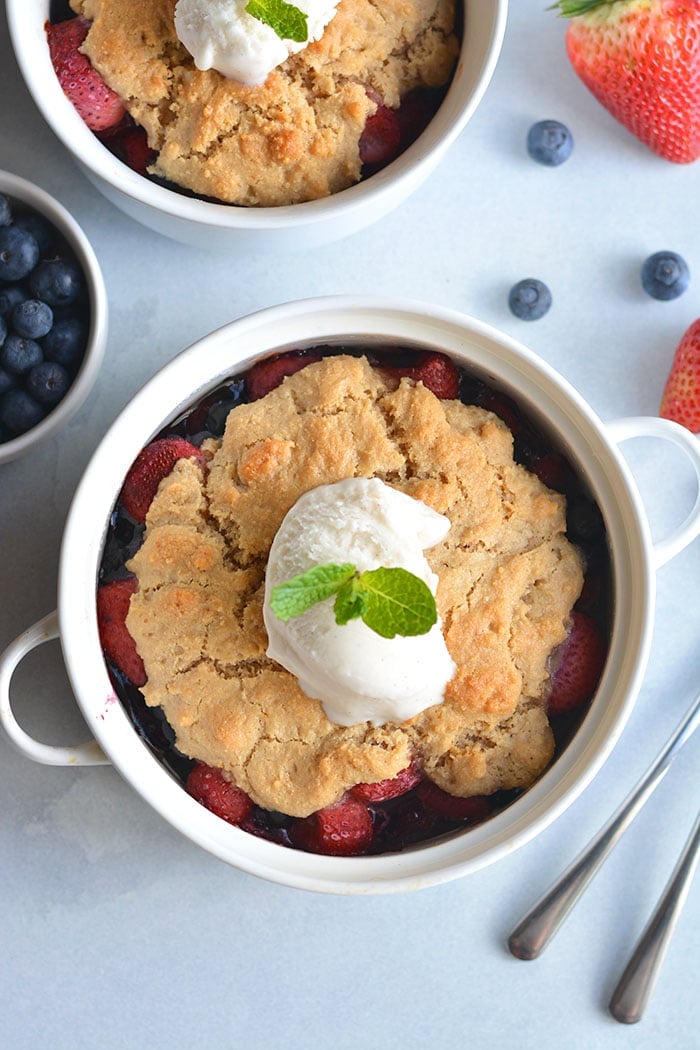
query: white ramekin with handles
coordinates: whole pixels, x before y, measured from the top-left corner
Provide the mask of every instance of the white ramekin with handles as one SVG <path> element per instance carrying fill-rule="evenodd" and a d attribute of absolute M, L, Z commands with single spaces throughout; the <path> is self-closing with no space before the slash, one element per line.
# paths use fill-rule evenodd
<path fill-rule="evenodd" d="M 13 47 L 23 78 L 42 116 L 94 185 L 110 201 L 136 221 L 171 238 L 198 247 L 240 252 L 303 250 L 348 236 L 380 219 L 406 200 L 430 175 L 476 111 L 494 73 L 501 50 L 507 18 L 507 0 L 464 0 L 464 38 L 457 66 L 448 94 L 427 128 L 403 154 L 377 174 L 341 192 L 319 200 L 279 207 L 245 208 L 216 203 L 185 195 L 141 176 L 119 160 L 92 134 L 61 90 L 50 61 L 44 26 L 50 12 L 50 0 L 6 0 L 8 23 Z"/>
<path fill-rule="evenodd" d="M 474 319 L 446 309 L 397 299 L 330 297 L 290 303 L 256 313 L 217 330 L 180 354 L 149 381 L 118 417 L 95 452 L 76 491 L 67 520 L 61 552 L 57 610 L 24 632 L 0 657 L 0 719 L 17 748 L 38 762 L 82 766 L 110 761 L 145 800 L 182 833 L 226 862 L 272 881 L 309 890 L 342 893 L 378 893 L 419 888 L 467 874 L 510 853 L 548 826 L 585 788 L 615 746 L 635 702 L 647 664 L 654 617 L 656 570 L 700 534 L 700 499 L 671 535 L 654 543 L 638 489 L 618 446 L 632 437 L 656 437 L 682 448 L 700 482 L 700 442 L 682 426 L 654 417 L 638 417 L 603 423 L 579 394 L 557 373 L 520 343 Z M 607 664 L 593 703 L 572 741 L 542 777 L 507 809 L 481 825 L 438 841 L 379 856 L 341 858 L 314 855 L 265 841 L 227 824 L 194 801 L 151 753 L 115 697 L 101 653 L 96 616 L 95 590 L 105 533 L 122 481 L 139 450 L 162 428 L 224 380 L 262 358 L 292 347 L 353 342 L 365 345 L 397 344 L 438 349 L 518 401 L 524 411 L 553 436 L 585 479 L 602 512 L 608 535 L 613 574 L 613 619 Z M 46 640 L 59 637 L 74 693 L 95 739 L 75 747 L 54 747 L 31 738 L 13 717 L 9 688 L 14 670 L 25 654 Z"/>

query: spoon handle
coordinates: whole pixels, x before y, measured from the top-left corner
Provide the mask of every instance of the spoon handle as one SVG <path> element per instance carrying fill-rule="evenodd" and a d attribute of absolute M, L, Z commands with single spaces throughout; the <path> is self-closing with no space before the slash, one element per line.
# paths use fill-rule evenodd
<path fill-rule="evenodd" d="M 640 939 L 618 983 L 610 1001 L 610 1011 L 615 1019 L 622 1023 L 631 1024 L 640 1020 L 651 994 L 672 935 L 687 897 L 700 854 L 700 814 L 695 824 L 659 903 Z"/>
<path fill-rule="evenodd" d="M 508 941 L 509 951 L 519 959 L 528 960 L 536 958 L 547 945 L 613 848 L 665 775 L 674 759 L 700 723 L 700 692 L 682 721 L 652 764 L 614 814 L 560 878 L 521 921 L 512 933 Z"/>

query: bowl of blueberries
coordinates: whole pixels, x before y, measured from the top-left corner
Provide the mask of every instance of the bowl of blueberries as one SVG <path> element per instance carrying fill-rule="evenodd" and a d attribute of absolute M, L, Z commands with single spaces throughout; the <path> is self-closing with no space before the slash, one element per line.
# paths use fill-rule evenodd
<path fill-rule="evenodd" d="M 83 403 L 97 375 L 105 349 L 107 326 L 107 299 L 100 267 L 88 240 L 77 222 L 59 202 L 36 185 L 11 173 L 0 171 L 0 463 L 9 461 L 27 452 L 68 420 Z"/>

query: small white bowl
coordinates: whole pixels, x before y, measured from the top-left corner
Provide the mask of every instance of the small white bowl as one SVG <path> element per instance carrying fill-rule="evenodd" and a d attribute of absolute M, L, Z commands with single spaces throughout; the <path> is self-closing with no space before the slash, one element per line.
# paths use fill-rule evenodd
<path fill-rule="evenodd" d="M 57 229 L 71 248 L 84 275 L 88 289 L 90 314 L 88 340 L 80 368 L 65 396 L 47 414 L 38 424 L 23 434 L 0 444 L 0 465 L 24 454 L 68 421 L 82 405 L 95 381 L 103 359 L 107 336 L 108 313 L 107 298 L 102 272 L 93 250 L 82 229 L 71 215 L 56 199 L 31 182 L 5 171 L 0 171 L 0 192 L 18 201 L 42 215 Z"/>
<path fill-rule="evenodd" d="M 428 177 L 474 113 L 492 77 L 501 48 L 507 16 L 507 0 L 463 0 L 465 18 L 464 44 L 450 88 L 439 110 L 423 134 L 400 157 L 369 179 L 324 199 L 282 207 L 242 208 L 187 197 L 138 175 L 109 152 L 83 122 L 61 90 L 50 61 L 44 26 L 49 16 L 50 0 L 6 0 L 8 23 L 15 54 L 25 82 L 45 120 L 99 190 L 119 208 L 144 225 L 164 235 L 196 247 L 278 252 L 310 247 L 336 240 L 365 228 L 400 204 Z"/>
<path fill-rule="evenodd" d="M 0 720 L 16 747 L 38 762 L 73 765 L 112 762 L 143 798 L 186 836 L 226 862 L 272 881 L 309 890 L 342 893 L 384 893 L 423 887 L 466 875 L 513 852 L 556 819 L 589 783 L 613 749 L 633 708 L 647 663 L 654 618 L 655 571 L 700 533 L 700 496 L 687 518 L 665 539 L 654 544 L 637 488 L 617 443 L 635 436 L 652 436 L 673 442 L 686 453 L 700 481 L 700 443 L 678 424 L 652 417 L 627 419 L 604 425 L 580 395 L 552 368 L 515 340 L 472 318 L 444 309 L 405 301 L 331 297 L 290 303 L 240 319 L 202 339 L 169 363 L 129 402 L 96 450 L 76 492 L 65 527 L 60 562 L 58 609 L 19 636 L 0 658 Z M 439 840 L 380 856 L 334 857 L 314 855 L 266 841 L 226 823 L 193 800 L 147 748 L 115 695 L 102 657 L 96 615 L 96 583 L 107 526 L 124 477 L 138 452 L 153 436 L 209 392 L 256 361 L 293 347 L 353 343 L 361 345 L 395 345 L 437 349 L 513 398 L 560 446 L 588 485 L 605 519 L 613 576 L 613 621 L 606 667 L 595 698 L 573 740 L 538 781 L 504 811 L 480 825 Z M 79 706 L 95 738 L 85 745 L 59 748 L 32 739 L 15 720 L 10 706 L 10 683 L 14 670 L 25 654 L 49 638 L 60 637 L 65 661 Z"/>

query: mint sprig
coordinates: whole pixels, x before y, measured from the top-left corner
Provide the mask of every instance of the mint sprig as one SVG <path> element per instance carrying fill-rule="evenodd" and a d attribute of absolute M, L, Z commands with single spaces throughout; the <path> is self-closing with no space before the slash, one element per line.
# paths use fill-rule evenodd
<path fill-rule="evenodd" d="M 398 567 L 369 570 L 361 573 L 350 563 L 337 564 L 329 563 L 317 566 L 273 588 L 270 595 L 270 607 L 278 618 L 285 621 L 300 615 L 314 605 L 335 595 L 334 613 L 337 624 L 342 625 L 358 617 L 369 627 L 383 637 L 390 639 L 397 635 L 414 636 L 427 633 L 437 621 L 437 611 L 434 596 L 425 582 L 408 570 Z"/>
<path fill-rule="evenodd" d="M 245 9 L 248 14 L 267 25 L 282 39 L 288 39 L 298 43 L 305 43 L 308 38 L 308 15 L 293 4 L 288 3 L 284 0 L 250 0 Z"/>

